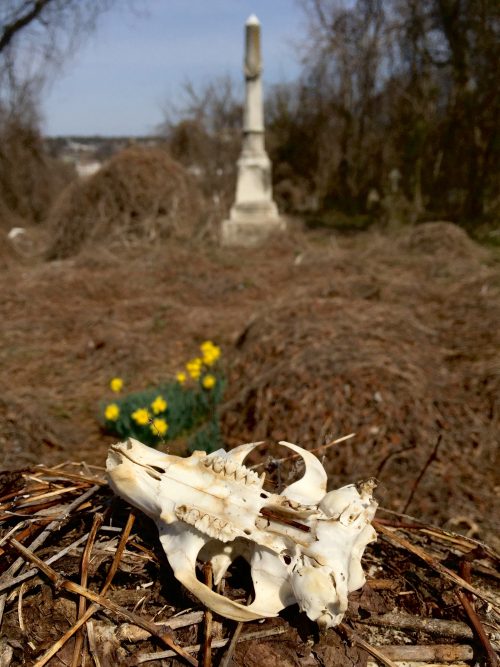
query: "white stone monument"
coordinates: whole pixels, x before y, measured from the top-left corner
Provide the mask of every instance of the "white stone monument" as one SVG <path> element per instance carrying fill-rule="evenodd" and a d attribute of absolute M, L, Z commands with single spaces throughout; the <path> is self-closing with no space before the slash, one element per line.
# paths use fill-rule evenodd
<path fill-rule="evenodd" d="M 260 23 L 256 16 L 252 14 L 246 22 L 246 29 L 244 70 L 246 83 L 243 125 L 243 147 L 237 166 L 238 170 L 235 202 L 231 209 L 229 219 L 222 222 L 221 239 L 223 245 L 234 246 L 250 246 L 257 245 L 272 233 L 285 230 L 286 224 L 279 216 L 277 207 L 272 197 L 271 164 L 264 145 L 264 131 L 262 81 L 261 77 L 262 69 L 260 42 Z"/>

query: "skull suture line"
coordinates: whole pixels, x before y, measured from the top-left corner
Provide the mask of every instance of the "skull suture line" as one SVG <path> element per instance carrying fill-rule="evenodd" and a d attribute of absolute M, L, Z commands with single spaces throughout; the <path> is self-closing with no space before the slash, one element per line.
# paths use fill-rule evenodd
<path fill-rule="evenodd" d="M 208 607 L 226 617 L 240 621 L 276 616 L 283 608 L 296 602 L 309 618 L 326 628 L 340 623 L 347 608 L 348 593 L 361 587 L 365 580 L 360 561 L 366 545 L 377 538 L 371 523 L 377 507 L 372 495 L 375 484 L 372 480 L 326 493 L 327 475 L 322 465 L 314 455 L 300 447 L 286 442 L 279 443 L 301 456 L 305 464 L 305 475 L 278 495 L 263 490 L 264 478 L 243 465 L 244 458 L 260 443 L 245 444 L 227 452 L 222 450 L 209 454 L 198 451 L 185 458 L 159 452 L 133 439 L 111 446 L 107 466 L 111 487 L 120 496 L 155 520 L 159 529 L 160 539 L 176 578 Z M 214 592 L 196 578 L 196 559 L 212 563 L 215 584 L 219 583 L 236 556 L 243 556 L 250 564 L 255 594 L 253 602 L 246 606 Z"/>

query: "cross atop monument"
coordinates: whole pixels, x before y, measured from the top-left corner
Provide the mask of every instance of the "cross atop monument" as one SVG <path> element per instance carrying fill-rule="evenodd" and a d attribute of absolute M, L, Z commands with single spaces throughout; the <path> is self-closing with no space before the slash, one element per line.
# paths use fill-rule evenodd
<path fill-rule="evenodd" d="M 264 145 L 264 122 L 262 84 L 261 32 L 259 19 L 253 13 L 245 23 L 245 55 L 244 59 L 245 97 L 243 124 L 243 141 L 241 154 L 237 164 L 238 172 L 235 203 L 231 209 L 229 219 L 222 223 L 221 240 L 224 245 L 239 245 L 246 246 L 257 245 L 273 232 L 285 230 L 286 225 L 279 215 L 276 205 L 272 198 L 271 164 Z"/>

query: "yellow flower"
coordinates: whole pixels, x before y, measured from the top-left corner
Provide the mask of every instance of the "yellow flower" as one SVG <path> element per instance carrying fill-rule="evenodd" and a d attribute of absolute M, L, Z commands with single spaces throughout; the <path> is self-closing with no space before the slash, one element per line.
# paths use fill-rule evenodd
<path fill-rule="evenodd" d="M 163 419 L 159 418 L 154 418 L 150 426 L 152 433 L 160 437 L 165 435 L 168 429 L 168 423 Z"/>
<path fill-rule="evenodd" d="M 205 365 L 210 366 L 214 364 L 219 358 L 221 354 L 220 348 L 211 341 L 204 341 L 200 346 L 202 353 L 203 357 L 203 361 Z"/>
<path fill-rule="evenodd" d="M 201 370 L 203 362 L 201 358 L 195 358 L 187 362 L 186 368 L 190 376 L 195 380 L 199 378 L 201 374 Z"/>
<path fill-rule="evenodd" d="M 135 420 L 138 425 L 145 425 L 149 423 L 150 417 L 149 411 L 145 408 L 139 408 L 133 412 L 131 416 Z"/>
<path fill-rule="evenodd" d="M 202 381 L 202 386 L 206 389 L 210 389 L 214 387 L 216 383 L 216 379 L 214 375 L 208 374 L 206 375 L 205 375 Z"/>
<path fill-rule="evenodd" d="M 118 377 L 115 377 L 111 379 L 110 383 L 110 387 L 113 392 L 118 393 L 120 392 L 123 387 L 123 383 L 124 384 L 122 379 Z"/>
<path fill-rule="evenodd" d="M 160 395 L 159 394 L 151 404 L 151 407 L 154 413 L 154 414 L 158 414 L 166 410 L 167 406 L 167 401 Z"/>
<path fill-rule="evenodd" d="M 176 378 L 178 383 L 182 385 L 183 384 L 185 383 L 187 378 L 185 373 L 181 371 L 176 374 Z"/>
<path fill-rule="evenodd" d="M 104 414 L 105 414 L 105 418 L 110 421 L 115 421 L 118 419 L 120 411 L 119 406 L 115 403 L 111 403 L 106 406 Z"/>

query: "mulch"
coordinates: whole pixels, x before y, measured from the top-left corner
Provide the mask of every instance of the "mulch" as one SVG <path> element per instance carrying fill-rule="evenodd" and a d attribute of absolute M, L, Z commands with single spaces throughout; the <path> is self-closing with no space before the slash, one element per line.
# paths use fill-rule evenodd
<path fill-rule="evenodd" d="M 320 451 L 332 488 L 375 475 L 379 481 L 378 542 L 367 549 L 368 585 L 354 596 L 344 627 L 319 638 L 294 608 L 262 624 L 245 624 L 233 654 L 234 664 L 365 665 L 367 644 L 385 649 L 387 660 L 403 659 L 402 646 L 417 645 L 434 665 L 454 648 L 457 665 L 484 659 L 484 642 L 470 628 L 463 594 L 467 559 L 472 559 L 473 603 L 486 634 L 498 631 L 496 609 L 489 595 L 497 595 L 496 555 L 486 544 L 498 549 L 498 526 L 494 511 L 498 484 L 497 451 L 500 420 L 500 271 L 497 257 L 471 241 L 463 231 L 448 223 L 431 223 L 389 237 L 374 232 L 343 239 L 320 233 L 296 233 L 259 250 L 228 250 L 181 240 L 150 244 L 137 240 L 126 246 L 91 242 L 73 258 L 51 262 L 12 258 L 0 269 L 0 383 L 5 388 L 0 401 L 1 468 L 10 469 L 0 480 L 0 537 L 2 582 L 7 585 L 0 651 L 12 652 L 12 664 L 32 664 L 76 622 L 76 591 L 33 577 L 22 590 L 8 571 L 19 553 L 12 536 L 44 560 L 82 539 L 53 565 L 64 581 L 82 584 L 83 551 L 96 514 L 104 515 L 88 563 L 86 590 L 102 590 L 130 511 L 102 485 L 66 516 L 64 506 L 91 488 L 102 467 L 111 439 L 101 432 L 97 415 L 111 376 L 125 377 L 127 390 L 142 389 L 172 377 L 201 341 L 209 337 L 221 345 L 229 383 L 221 413 L 223 437 L 228 446 L 265 439 L 263 454 L 269 474 L 277 481 L 288 473 L 272 443 L 284 439 Z M 173 628 L 175 643 L 187 647 L 204 642 L 205 611 L 171 578 L 153 526 L 142 518 L 136 520 L 105 598 L 159 622 L 187 612 L 190 625 Z M 85 650 L 102 664 L 116 664 L 167 648 L 161 638 L 128 641 L 118 631 L 124 621 L 103 605 L 86 627 Z M 234 625 L 215 618 L 215 643 L 234 637 Z M 66 643 L 50 664 L 72 664 L 75 638 Z M 32 543 L 50 519 L 58 522 L 36 549 Z M 190 654 L 205 665 L 208 658 L 194 648 Z M 357 435 L 326 448 L 332 441 L 352 432 Z M 214 646 L 213 665 L 226 648 Z M 46 501 L 30 498 L 54 492 Z M 235 570 L 234 581 L 246 578 Z"/>
<path fill-rule="evenodd" d="M 423 664 L 494 665 L 500 640 L 499 554 L 483 543 L 391 511 L 379 509 L 375 523 L 379 540 L 368 547 L 363 561 L 368 581 L 361 590 L 350 595 L 350 607 L 340 627 L 322 633 L 293 605 L 275 619 L 239 624 L 210 613 L 175 580 L 159 543 L 155 524 L 113 496 L 104 479 L 104 469 L 69 463 L 51 468 L 40 466 L 3 474 L 0 479 L 0 613 L 2 631 L 0 646 L 1 665 L 136 665 L 143 664 L 242 665 L 353 665 L 381 664 L 394 667 L 395 661 L 416 658 Z M 249 594 L 248 571 L 236 561 L 225 580 L 225 593 L 244 600 Z"/>

